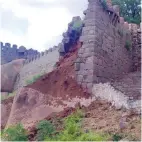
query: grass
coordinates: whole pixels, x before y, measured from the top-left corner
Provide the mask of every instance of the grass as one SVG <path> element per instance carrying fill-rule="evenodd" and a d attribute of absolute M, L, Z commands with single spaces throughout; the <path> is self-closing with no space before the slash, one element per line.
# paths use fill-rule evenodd
<path fill-rule="evenodd" d="M 26 85 L 29 85 L 33 83 L 42 76 L 45 74 L 43 72 L 42 74 L 38 74 L 34 76 L 30 79 L 26 80 Z"/>
<path fill-rule="evenodd" d="M 6 129 L 2 131 L 1 136 L 2 140 L 7 141 L 27 141 L 28 139 L 26 130 L 23 128 L 22 124 L 18 123 L 20 124 L 14 125 L 16 126 L 11 126 Z"/>
<path fill-rule="evenodd" d="M 53 138 L 52 138 L 48 136 L 46 137 L 45 141 L 58 141 L 56 140 L 61 141 L 104 141 L 108 139 L 108 136 L 107 135 L 103 135 L 89 131 L 88 132 L 84 132 L 81 126 L 82 126 L 81 123 L 83 117 L 83 113 L 79 110 L 77 111 L 66 118 L 64 120 L 64 129 Z"/>
<path fill-rule="evenodd" d="M 8 93 L 8 96 L 1 96 L 1 100 L 5 100 L 11 97 L 15 96 L 16 92 L 12 92 L 14 93 Z"/>

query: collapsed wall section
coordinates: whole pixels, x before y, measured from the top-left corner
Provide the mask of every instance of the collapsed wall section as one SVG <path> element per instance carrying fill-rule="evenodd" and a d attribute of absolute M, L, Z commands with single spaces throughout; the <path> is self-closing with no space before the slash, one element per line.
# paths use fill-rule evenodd
<path fill-rule="evenodd" d="M 123 17 L 119 17 L 119 7 L 117 6 L 113 6 L 111 5 L 111 1 L 109 0 L 108 1 L 107 7 L 104 7 L 102 1 L 100 0 L 89 0 L 89 2 L 88 9 L 84 12 L 85 16 L 84 22 L 85 26 L 83 28 L 82 32 L 82 36 L 80 37 L 80 41 L 83 42 L 83 45 L 78 52 L 78 57 L 75 64 L 77 82 L 90 91 L 91 91 L 93 83 L 105 82 L 118 77 L 123 73 L 126 73 L 131 71 L 131 52 L 128 47 L 127 49 L 126 46 L 126 41 L 131 41 L 131 35 L 130 37 L 129 27 L 128 23 L 124 21 Z"/>
<path fill-rule="evenodd" d="M 51 72 L 54 68 L 55 64 L 59 59 L 59 55 L 58 48 L 56 45 L 55 47 L 51 48 L 50 49 L 31 59 L 26 60 L 24 65 L 20 72 L 19 76 L 17 78 L 14 88 L 14 90 L 16 90 L 22 87 L 27 85 L 27 80 L 32 80 L 34 76 L 40 75 Z"/>

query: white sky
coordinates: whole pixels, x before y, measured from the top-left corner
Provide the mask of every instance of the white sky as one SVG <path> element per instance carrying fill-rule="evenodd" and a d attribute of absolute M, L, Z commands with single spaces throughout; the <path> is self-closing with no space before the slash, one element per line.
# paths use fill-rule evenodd
<path fill-rule="evenodd" d="M 71 22 L 73 16 L 83 16 L 83 11 L 87 9 L 87 2 L 89 0 L 0 0 L 0 41 L 5 42 L 3 43 L 8 42 L 12 44 L 16 44 L 19 46 L 23 45 L 27 48 L 32 48 L 41 51 L 43 51 L 58 44 L 62 39 L 62 33 L 66 31 L 68 23 Z"/>

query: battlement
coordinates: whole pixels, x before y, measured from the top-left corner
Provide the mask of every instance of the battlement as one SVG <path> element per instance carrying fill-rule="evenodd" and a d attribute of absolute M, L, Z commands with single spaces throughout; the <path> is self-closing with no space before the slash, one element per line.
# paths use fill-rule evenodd
<path fill-rule="evenodd" d="M 16 44 L 11 45 L 10 43 L 5 43 L 5 44 L 2 42 L 0 42 L 1 54 L 1 64 L 3 64 L 13 61 L 11 60 L 19 59 L 24 58 L 22 59 L 27 59 L 36 55 L 40 53 L 36 50 L 31 49 L 27 49 L 23 46 L 18 47 Z"/>
<path fill-rule="evenodd" d="M 45 52 L 38 53 L 37 55 L 31 56 L 28 57 L 24 64 L 25 65 L 35 61 L 38 60 L 44 56 L 47 56 L 54 51 L 58 49 L 58 46 L 53 46 L 55 47 L 49 48 L 50 49 L 43 51 Z"/>

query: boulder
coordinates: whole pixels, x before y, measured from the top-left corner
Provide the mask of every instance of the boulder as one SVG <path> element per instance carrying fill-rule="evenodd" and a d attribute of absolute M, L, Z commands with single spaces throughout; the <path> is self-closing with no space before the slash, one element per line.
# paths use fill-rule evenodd
<path fill-rule="evenodd" d="M 12 62 L 2 65 L 1 66 L 1 92 L 12 92 L 14 87 L 15 82 L 18 74 L 19 74 L 20 71 L 23 66 L 25 59 L 16 59 L 18 60 L 13 60 Z"/>
<path fill-rule="evenodd" d="M 42 120 L 52 113 L 52 112 L 56 112 L 61 111 L 59 107 L 57 108 L 55 108 L 51 106 L 47 105 L 46 101 L 45 96 L 47 97 L 47 93 L 46 95 L 36 90 L 29 88 L 23 88 L 19 90 L 18 89 L 17 93 L 14 98 L 12 106 L 11 111 L 6 127 L 10 126 L 8 125 L 13 125 L 20 122 L 24 125 L 25 128 L 28 128 L 28 126 L 32 126 L 35 123 L 40 120 Z"/>

